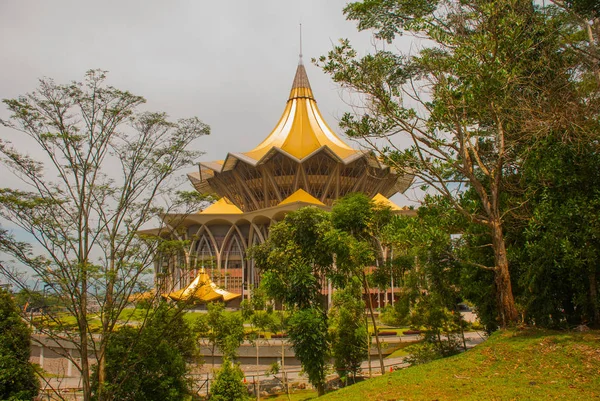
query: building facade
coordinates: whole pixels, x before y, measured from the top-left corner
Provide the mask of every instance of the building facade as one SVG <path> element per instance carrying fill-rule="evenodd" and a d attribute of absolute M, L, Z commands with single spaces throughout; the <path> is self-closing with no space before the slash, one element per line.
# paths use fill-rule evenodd
<path fill-rule="evenodd" d="M 396 213 L 411 214 L 411 210 L 394 205 L 388 198 L 398 192 L 404 192 L 412 181 L 412 176 L 404 175 L 385 165 L 371 152 L 352 148 L 339 138 L 324 120 L 317 106 L 304 66 L 300 61 L 282 116 L 272 132 L 256 147 L 248 152 L 227 154 L 224 160 L 200 163 L 198 171 L 187 175 L 195 189 L 202 193 L 215 193 L 221 197 L 219 201 L 197 213 L 189 215 L 168 214 L 162 217 L 166 226 L 171 228 L 169 235 L 186 241 L 185 249 L 172 254 L 164 253 L 156 261 L 156 286 L 161 293 L 168 293 L 185 288 L 203 268 L 216 284 L 231 292 L 242 294 L 242 298 L 247 298 L 250 290 L 258 285 L 260 276 L 252 260 L 246 258 L 248 247 L 262 243 L 268 237 L 270 225 L 282 219 L 289 212 L 308 205 L 328 210 L 337 199 L 349 193 L 361 192 L 391 207 Z"/>

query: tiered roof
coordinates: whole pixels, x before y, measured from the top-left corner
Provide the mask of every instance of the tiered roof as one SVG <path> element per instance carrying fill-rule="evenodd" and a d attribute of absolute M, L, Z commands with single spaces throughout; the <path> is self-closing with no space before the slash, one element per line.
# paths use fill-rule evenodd
<path fill-rule="evenodd" d="M 199 171 L 188 175 L 193 185 L 201 193 L 216 193 L 226 198 L 240 211 L 230 208 L 230 213 L 246 212 L 272 207 L 279 204 L 300 189 L 320 203 L 329 206 L 338 198 L 352 192 L 362 192 L 370 196 L 380 193 L 388 197 L 398 192 L 403 192 L 410 184 L 413 177 L 399 172 L 385 165 L 371 152 L 354 149 L 345 143 L 327 124 L 320 113 L 309 82 L 304 65 L 300 62 L 298 66 L 283 114 L 273 130 L 258 146 L 247 152 L 228 153 L 225 159 L 211 162 L 201 162 Z"/>

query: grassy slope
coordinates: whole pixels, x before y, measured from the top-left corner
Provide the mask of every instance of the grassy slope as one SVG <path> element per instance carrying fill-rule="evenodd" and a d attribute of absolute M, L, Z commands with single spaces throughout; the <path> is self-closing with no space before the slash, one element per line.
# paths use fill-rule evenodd
<path fill-rule="evenodd" d="M 320 399 L 324 400 L 408 400 L 514 400 L 542 399 L 581 400 L 600 398 L 600 332 L 571 333 L 528 330 L 524 331 L 508 331 L 495 333 L 490 339 L 469 352 L 442 360 L 396 372 L 331 393 Z"/>

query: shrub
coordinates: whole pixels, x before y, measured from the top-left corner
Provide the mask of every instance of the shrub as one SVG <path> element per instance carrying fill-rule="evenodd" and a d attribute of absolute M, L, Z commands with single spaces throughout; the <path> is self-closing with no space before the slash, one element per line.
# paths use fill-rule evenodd
<path fill-rule="evenodd" d="M 238 364 L 233 364 L 230 360 L 225 359 L 221 368 L 217 372 L 215 380 L 212 384 L 211 391 L 210 401 L 249 400 L 248 391 L 243 382 L 244 375 Z"/>
<path fill-rule="evenodd" d="M 178 401 L 186 399 L 191 393 L 191 384 L 187 376 L 186 359 L 192 359 L 196 353 L 196 345 L 190 330 L 180 313 L 170 308 L 164 302 L 151 316 L 143 328 L 125 327 L 121 328 L 110 337 L 106 353 L 106 381 L 100 390 L 98 380 L 98 373 L 95 367 L 92 379 L 92 385 L 95 400 L 99 398 L 99 390 L 104 393 L 105 399 L 157 401 Z"/>
<path fill-rule="evenodd" d="M 31 335 L 30 330 L 20 316 L 10 293 L 0 289 L 0 399 L 14 401 L 32 399 L 39 393 L 39 381 L 29 360 L 30 355 Z"/>
<path fill-rule="evenodd" d="M 433 343 L 429 342 L 422 342 L 410 346 L 405 349 L 410 355 L 405 358 L 404 361 L 412 365 L 417 365 L 427 363 L 437 359 L 443 358 L 438 349 Z"/>

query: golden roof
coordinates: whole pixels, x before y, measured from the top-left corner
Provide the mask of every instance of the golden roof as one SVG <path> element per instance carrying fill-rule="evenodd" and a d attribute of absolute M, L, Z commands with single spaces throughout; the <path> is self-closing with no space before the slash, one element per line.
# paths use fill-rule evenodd
<path fill-rule="evenodd" d="M 230 200 L 223 196 L 222 198 L 199 213 L 204 214 L 241 214 L 244 212 L 233 204 Z"/>
<path fill-rule="evenodd" d="M 326 205 L 302 189 L 298 189 L 298 190 L 288 197 L 281 201 L 278 205 L 279 206 L 296 202 L 301 202 L 313 204 L 322 206 Z"/>
<path fill-rule="evenodd" d="M 398 211 L 405 210 L 408 208 L 402 208 L 397 205 L 387 198 L 380 193 L 378 193 L 372 198 L 375 203 L 382 206 L 391 208 L 394 211 Z"/>
<path fill-rule="evenodd" d="M 300 160 L 310 155 L 324 146 L 328 147 L 338 158 L 344 159 L 359 152 L 351 148 L 338 137 L 325 122 L 318 108 L 312 92 L 305 68 L 302 64 L 299 63 L 286 106 L 282 116 L 274 129 L 264 141 L 251 151 L 242 153 L 246 156 L 257 161 L 261 159 L 273 148 L 278 148 Z"/>
<path fill-rule="evenodd" d="M 210 278 L 203 268 L 202 268 L 197 277 L 185 288 L 168 294 L 168 297 L 175 301 L 184 301 L 191 300 L 197 302 L 205 302 L 222 301 L 226 302 L 236 298 L 241 297 L 241 294 L 232 293 L 218 287 Z"/>

